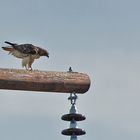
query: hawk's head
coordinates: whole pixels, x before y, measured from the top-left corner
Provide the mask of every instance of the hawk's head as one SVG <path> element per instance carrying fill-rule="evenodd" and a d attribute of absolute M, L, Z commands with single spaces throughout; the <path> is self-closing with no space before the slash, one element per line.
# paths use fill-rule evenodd
<path fill-rule="evenodd" d="M 38 48 L 38 54 L 41 56 L 47 56 L 49 59 L 49 55 L 48 51 L 39 47 Z"/>

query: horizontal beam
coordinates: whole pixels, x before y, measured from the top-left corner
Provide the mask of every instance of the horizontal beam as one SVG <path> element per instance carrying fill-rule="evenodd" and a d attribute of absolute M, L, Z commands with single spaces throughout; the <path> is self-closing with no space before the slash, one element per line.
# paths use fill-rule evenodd
<path fill-rule="evenodd" d="M 87 92 L 90 86 L 90 80 L 88 75 L 86 74 L 75 72 L 64 72 L 46 71 L 40 71 L 34 70 L 36 71 L 30 71 L 15 69 L 1 69 L 0 67 L 0 89 L 17 90 L 35 91 L 48 92 L 52 92 L 71 93 L 73 92 L 78 93 L 83 93 Z"/>

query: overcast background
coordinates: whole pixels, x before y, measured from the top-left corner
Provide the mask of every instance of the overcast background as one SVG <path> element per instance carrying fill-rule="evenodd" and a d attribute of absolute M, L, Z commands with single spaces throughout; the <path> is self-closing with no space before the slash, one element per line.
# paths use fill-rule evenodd
<path fill-rule="evenodd" d="M 79 140 L 139 140 L 140 138 L 140 84 L 140 8 L 140 0 L 0 0 L 0 46 L 5 46 L 4 42 L 5 40 L 17 43 L 31 43 L 42 47 L 48 50 L 50 54 L 50 58 L 49 59 L 42 57 L 33 64 L 34 69 L 50 71 L 67 71 L 70 65 L 76 71 L 86 73 L 91 77 L 91 86 L 89 91 L 85 94 L 79 96 L 77 103 L 78 111 L 87 117 L 86 121 L 80 122 L 78 123 L 79 127 L 85 129 L 87 133 L 86 135 L 79 137 Z M 70 138 L 62 135 L 61 136 L 61 131 L 69 127 L 69 123 L 61 120 L 61 115 L 68 113 L 70 106 L 68 99 L 69 94 L 41 93 L 35 92 L 13 91 L 0 90 L 0 140 L 45 140 L 49 139 L 66 140 Z M 0 54 L 0 68 L 21 68 L 21 61 L 9 55 L 1 49 Z"/>

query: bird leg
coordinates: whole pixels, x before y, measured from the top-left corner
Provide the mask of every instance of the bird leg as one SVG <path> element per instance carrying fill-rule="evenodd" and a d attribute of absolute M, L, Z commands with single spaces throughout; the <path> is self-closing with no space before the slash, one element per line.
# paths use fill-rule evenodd
<path fill-rule="evenodd" d="M 27 66 L 27 64 L 25 67 L 27 71 L 29 70 Z"/>
<path fill-rule="evenodd" d="M 28 64 L 28 70 L 30 71 L 34 70 L 32 68 L 32 64 L 34 61 L 34 59 L 30 59 L 29 63 Z"/>

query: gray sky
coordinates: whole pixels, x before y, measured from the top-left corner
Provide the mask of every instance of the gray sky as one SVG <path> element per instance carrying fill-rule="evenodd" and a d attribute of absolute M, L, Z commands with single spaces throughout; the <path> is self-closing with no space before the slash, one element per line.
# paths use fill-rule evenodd
<path fill-rule="evenodd" d="M 54 71 L 67 71 L 70 65 L 76 71 L 86 73 L 90 76 L 92 84 L 89 91 L 85 95 L 80 95 L 77 104 L 78 111 L 87 117 L 86 121 L 78 123 L 79 127 L 85 129 L 87 133 L 85 136 L 79 137 L 80 140 L 132 140 L 140 140 L 140 113 L 139 109 L 140 89 L 139 82 L 140 84 L 140 59 L 139 55 L 140 49 L 140 43 L 139 39 L 140 33 L 140 20 L 139 16 L 140 12 L 140 1 L 136 0 L 58 0 L 0 0 L 0 45 L 3 46 L 5 40 L 17 43 L 31 43 L 47 49 L 50 53 L 50 58 L 48 59 L 42 57 L 33 64 L 34 69 Z M 61 116 L 69 111 L 70 104 L 67 100 L 68 94 L 43 93 L 18 91 L 12 91 L 0 90 L 0 139 L 5 140 L 34 140 L 57 139 L 65 140 L 70 138 L 61 135 L 61 131 L 69 126 L 69 123 L 61 121 Z M 2 68 L 21 68 L 21 61 L 7 54 L 1 49 L 0 54 L 1 61 L 0 66 Z"/>

